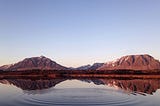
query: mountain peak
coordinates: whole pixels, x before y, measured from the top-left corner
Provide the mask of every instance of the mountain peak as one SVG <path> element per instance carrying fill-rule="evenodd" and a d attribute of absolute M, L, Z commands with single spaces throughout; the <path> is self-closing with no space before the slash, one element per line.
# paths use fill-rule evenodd
<path fill-rule="evenodd" d="M 48 58 L 46 57 L 42 55 L 41 54 L 40 58 Z"/>

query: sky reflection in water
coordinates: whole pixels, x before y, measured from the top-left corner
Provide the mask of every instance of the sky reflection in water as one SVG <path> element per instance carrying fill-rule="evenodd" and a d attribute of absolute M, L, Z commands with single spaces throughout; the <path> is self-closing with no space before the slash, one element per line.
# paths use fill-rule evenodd
<path fill-rule="evenodd" d="M 65 79 L 43 80 L 37 80 L 14 79 L 10 80 L 0 80 L 0 92 L 1 96 L 0 97 L 0 101 L 1 105 L 6 106 L 26 106 L 30 105 L 32 106 L 36 106 L 43 105 L 41 106 L 64 105 L 73 105 L 100 106 L 98 105 L 104 106 L 108 105 L 113 106 L 125 106 L 129 105 L 131 106 L 135 106 L 139 105 L 144 106 L 158 105 L 160 103 L 159 100 L 160 90 L 158 90 L 160 87 L 160 80 L 154 80 L 150 79 L 144 80 L 137 79 L 131 80 L 127 80 L 105 79 Z"/>

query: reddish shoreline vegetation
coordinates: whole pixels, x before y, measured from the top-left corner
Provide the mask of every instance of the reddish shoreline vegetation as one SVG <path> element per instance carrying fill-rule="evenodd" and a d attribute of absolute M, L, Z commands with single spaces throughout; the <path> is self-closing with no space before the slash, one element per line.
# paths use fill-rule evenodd
<path fill-rule="evenodd" d="M 17 63 L 9 65 L 5 65 L 0 67 L 0 77 L 1 79 L 6 78 L 32 78 L 30 77 L 37 78 L 41 78 L 39 77 L 46 78 L 58 78 L 56 77 L 65 78 L 89 78 L 93 77 L 100 78 L 160 78 L 160 62 L 152 57 L 152 56 L 145 54 L 143 55 L 132 55 L 124 56 L 116 60 L 104 63 L 96 63 L 92 65 L 80 66 L 82 67 L 74 68 L 69 68 L 59 64 L 52 60 L 43 56 L 37 57 L 27 58 Z"/>
<path fill-rule="evenodd" d="M 147 79 L 160 79 L 160 71 L 158 70 L 152 70 L 152 74 L 150 71 L 142 72 L 142 71 L 124 70 L 108 70 L 98 71 L 92 70 L 88 71 L 76 70 L 27 70 L 23 71 L 0 71 L 0 79 L 20 78 L 24 79 L 31 78 L 49 79 L 56 78 L 116 78 L 121 79 L 125 78 L 130 79 L 134 78 Z"/>

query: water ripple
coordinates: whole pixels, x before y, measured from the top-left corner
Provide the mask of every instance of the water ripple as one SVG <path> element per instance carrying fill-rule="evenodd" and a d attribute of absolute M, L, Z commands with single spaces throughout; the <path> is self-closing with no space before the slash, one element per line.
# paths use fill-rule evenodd
<path fill-rule="evenodd" d="M 141 105 L 143 106 L 143 101 L 137 98 L 137 96 L 125 94 L 121 92 L 115 91 L 117 90 L 113 91 L 112 92 L 106 89 L 63 89 L 59 90 L 56 90 L 51 93 L 42 95 L 27 95 L 25 94 L 21 96 L 21 99 L 17 99 L 17 104 L 21 104 L 18 106 L 21 106 L 23 103 L 23 106 L 61 106 L 82 106 L 80 105 L 87 106 L 132 106 Z"/>

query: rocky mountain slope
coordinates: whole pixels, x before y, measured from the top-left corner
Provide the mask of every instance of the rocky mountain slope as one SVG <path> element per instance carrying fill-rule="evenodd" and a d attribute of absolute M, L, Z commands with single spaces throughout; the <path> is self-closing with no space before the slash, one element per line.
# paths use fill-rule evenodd
<path fill-rule="evenodd" d="M 7 67 L 6 65 L 6 67 L 4 66 L 0 67 L 0 69 L 7 70 L 15 71 L 18 70 L 25 70 L 36 69 L 40 69 L 45 70 L 43 69 L 47 70 L 51 69 L 52 70 L 66 70 L 67 68 L 55 62 L 50 59 L 43 56 L 39 56 L 41 57 L 37 57 L 27 58 L 19 62 L 14 64 Z"/>
<path fill-rule="evenodd" d="M 97 69 L 98 70 L 124 70 L 122 69 L 129 70 L 159 70 L 160 68 L 160 62 L 152 57 L 153 56 L 147 55 L 127 55 L 129 56 L 124 56 L 119 59 L 117 59 L 117 60 L 105 63 L 105 64 Z"/>

